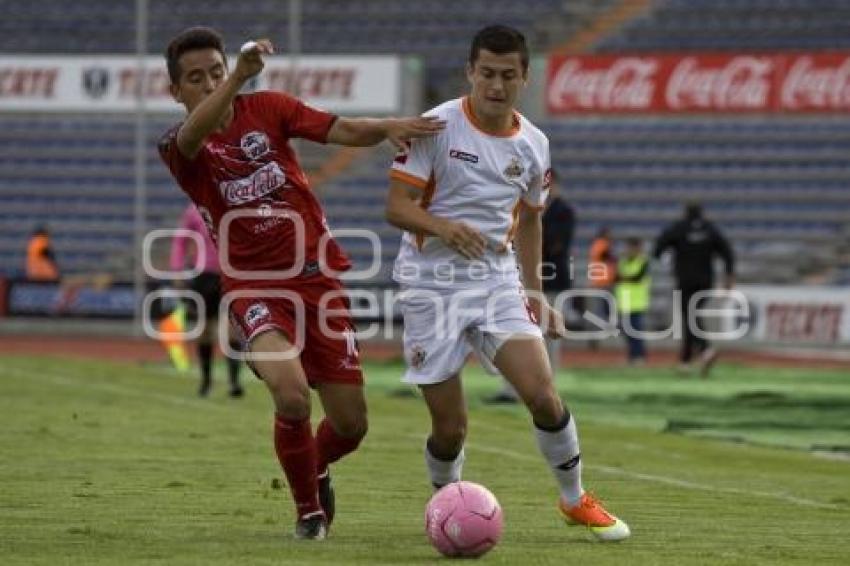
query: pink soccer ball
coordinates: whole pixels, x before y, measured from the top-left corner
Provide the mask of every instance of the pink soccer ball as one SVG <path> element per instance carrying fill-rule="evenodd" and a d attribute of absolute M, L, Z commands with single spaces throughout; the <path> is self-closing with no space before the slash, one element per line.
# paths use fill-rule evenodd
<path fill-rule="evenodd" d="M 480 557 L 490 550 L 499 542 L 503 529 L 503 516 L 501 507 L 493 494 L 487 488 L 475 483 L 463 481 L 446 485 L 433 495 L 426 508 L 426 531 L 432 545 L 442 554 L 449 557 Z"/>

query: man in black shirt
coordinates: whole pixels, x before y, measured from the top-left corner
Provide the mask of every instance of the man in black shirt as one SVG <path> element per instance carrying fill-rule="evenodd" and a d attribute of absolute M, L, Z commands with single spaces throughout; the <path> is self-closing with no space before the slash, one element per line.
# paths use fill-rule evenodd
<path fill-rule="evenodd" d="M 685 216 L 665 229 L 658 238 L 653 255 L 658 258 L 669 249 L 673 251 L 676 286 L 681 293 L 680 300 L 680 309 L 684 331 L 680 359 L 683 370 L 689 371 L 693 354 L 700 355 L 700 373 L 706 377 L 718 354 L 704 338 L 695 335 L 689 323 L 688 306 L 696 293 L 712 289 L 714 285 L 714 258 L 719 257 L 723 260 L 725 267 L 724 287 L 730 290 L 734 283 L 734 253 L 729 243 L 714 224 L 704 218 L 701 205 L 696 202 L 689 202 L 685 208 Z M 698 300 L 690 307 L 694 309 L 699 308 L 702 300 Z"/>

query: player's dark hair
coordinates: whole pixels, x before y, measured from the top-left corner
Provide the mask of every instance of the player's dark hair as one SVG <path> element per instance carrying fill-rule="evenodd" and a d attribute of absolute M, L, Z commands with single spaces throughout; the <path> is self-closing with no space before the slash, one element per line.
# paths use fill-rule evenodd
<path fill-rule="evenodd" d="M 181 73 L 179 60 L 182 55 L 189 51 L 212 48 L 218 50 L 226 64 L 226 60 L 224 42 L 220 34 L 212 28 L 201 26 L 186 29 L 173 38 L 165 51 L 165 55 L 169 77 L 172 84 L 178 84 Z"/>
<path fill-rule="evenodd" d="M 495 54 L 519 53 L 521 60 L 523 71 L 527 71 L 529 63 L 529 52 L 524 35 L 512 27 L 501 25 L 491 25 L 480 30 L 475 36 L 472 42 L 469 57 L 470 66 L 475 64 L 481 49 L 485 49 Z"/>

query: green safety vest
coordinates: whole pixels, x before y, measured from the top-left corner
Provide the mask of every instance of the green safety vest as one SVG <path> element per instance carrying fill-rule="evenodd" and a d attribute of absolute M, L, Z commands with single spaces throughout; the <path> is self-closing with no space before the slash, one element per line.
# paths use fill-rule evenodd
<path fill-rule="evenodd" d="M 615 291 L 618 311 L 622 313 L 644 312 L 648 311 L 650 302 L 651 278 L 648 271 L 639 281 L 618 281 Z M 649 261 L 646 255 L 640 255 L 632 259 L 625 258 L 621 259 L 618 265 L 618 276 L 625 277 L 631 277 L 637 275 Z"/>

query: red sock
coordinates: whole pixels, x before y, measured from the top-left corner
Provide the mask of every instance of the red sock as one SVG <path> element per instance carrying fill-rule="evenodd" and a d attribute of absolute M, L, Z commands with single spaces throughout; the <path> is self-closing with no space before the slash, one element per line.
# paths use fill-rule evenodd
<path fill-rule="evenodd" d="M 340 436 L 333 428 L 326 417 L 321 422 L 317 430 L 316 437 L 316 442 L 318 454 L 318 473 L 323 474 L 329 465 L 355 450 L 363 438 L 359 437 L 348 438 Z"/>
<path fill-rule="evenodd" d="M 276 453 L 286 476 L 297 510 L 298 518 L 321 510 L 318 499 L 318 488 L 316 470 L 317 451 L 309 419 L 299 420 L 291 420 L 276 414 L 275 423 L 274 440 Z"/>

